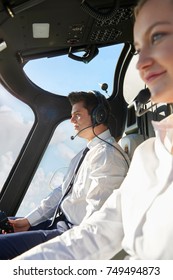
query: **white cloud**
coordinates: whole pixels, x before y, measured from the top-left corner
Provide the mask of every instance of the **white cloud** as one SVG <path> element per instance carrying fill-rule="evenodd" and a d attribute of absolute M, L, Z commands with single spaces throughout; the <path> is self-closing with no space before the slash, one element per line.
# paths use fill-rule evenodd
<path fill-rule="evenodd" d="M 55 173 L 51 172 L 50 171 L 47 175 L 45 172 L 42 168 L 38 168 L 37 172 L 34 177 L 31 183 L 27 193 L 23 201 L 17 214 L 17 216 L 22 216 L 26 215 L 39 205 L 42 199 L 43 199 L 51 193 L 53 189 L 61 184 L 64 176 L 67 171 L 67 169 L 66 168 L 62 168 L 58 169 Z"/>
<path fill-rule="evenodd" d="M 32 125 L 30 121 L 25 123 L 20 113 L 13 111 L 10 107 L 6 106 L 1 106 L 0 109 L 0 156 L 12 150 L 16 158 L 26 137 L 30 130 Z"/>
<path fill-rule="evenodd" d="M 46 174 L 42 168 L 38 168 L 37 172 L 35 175 L 33 180 L 32 181 L 23 201 L 17 214 L 19 216 L 23 216 L 27 214 L 33 210 L 33 209 L 41 203 L 39 202 L 52 191 L 49 185 L 51 177 L 52 177 L 52 173 Z"/>
<path fill-rule="evenodd" d="M 58 147 L 58 154 L 60 153 L 61 156 L 68 159 L 72 159 L 75 155 L 75 153 L 73 149 L 69 147 L 64 143 L 60 143 Z"/>
<path fill-rule="evenodd" d="M 31 128 L 31 122 L 24 122 L 20 113 L 16 112 L 6 105 L 2 105 L 1 107 L 0 105 L 0 184 L 1 188 L 10 171 L 25 139 L 28 133 Z"/>
<path fill-rule="evenodd" d="M 1 166 L 0 171 L 0 190 L 3 185 L 5 181 L 7 175 L 10 171 L 14 162 L 14 160 L 12 152 L 8 152 L 4 153 L 4 154 L 0 156 L 0 168 Z"/>

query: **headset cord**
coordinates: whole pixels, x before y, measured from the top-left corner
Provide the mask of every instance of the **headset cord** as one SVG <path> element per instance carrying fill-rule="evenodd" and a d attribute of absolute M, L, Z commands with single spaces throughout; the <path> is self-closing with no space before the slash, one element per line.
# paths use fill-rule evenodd
<path fill-rule="evenodd" d="M 125 160 L 128 167 L 129 169 L 130 163 L 130 159 L 128 162 L 128 158 L 127 160 L 128 156 L 127 154 L 127 158 L 124 153 L 122 153 L 124 152 L 120 150 L 122 149 L 120 149 L 107 141 L 103 139 L 96 134 L 94 130 L 94 127 L 92 127 L 93 133 L 95 136 L 96 137 L 102 141 L 108 144 L 114 148 L 114 149 L 118 150 Z"/>

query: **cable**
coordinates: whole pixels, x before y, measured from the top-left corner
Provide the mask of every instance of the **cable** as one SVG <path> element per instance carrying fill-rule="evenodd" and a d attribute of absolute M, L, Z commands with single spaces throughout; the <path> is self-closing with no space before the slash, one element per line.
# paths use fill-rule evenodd
<path fill-rule="evenodd" d="M 118 151 L 119 151 L 121 155 L 122 155 L 125 160 L 128 167 L 128 169 L 130 164 L 128 160 L 128 158 L 127 160 L 128 156 L 127 154 L 127 159 L 125 155 L 121 150 L 122 149 L 120 149 L 107 141 L 103 139 L 96 134 L 94 130 L 94 127 L 92 127 L 93 134 L 96 136 L 94 137 L 96 137 L 100 140 L 108 144 Z"/>
<path fill-rule="evenodd" d="M 116 2 L 118 1 L 114 1 L 114 4 L 110 11 L 105 13 L 101 13 L 96 10 L 92 7 L 84 0 L 81 3 L 81 5 L 82 9 L 92 17 L 96 19 L 97 20 L 101 21 L 105 21 L 109 20 L 114 17 L 116 18 L 115 16 L 117 15 L 117 11 L 119 7 L 118 3 Z"/>

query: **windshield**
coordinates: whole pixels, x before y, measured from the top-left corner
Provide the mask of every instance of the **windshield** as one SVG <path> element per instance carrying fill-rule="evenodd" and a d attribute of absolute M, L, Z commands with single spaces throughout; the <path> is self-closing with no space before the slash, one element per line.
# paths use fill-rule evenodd
<path fill-rule="evenodd" d="M 42 88 L 53 93 L 67 96 L 71 91 L 78 91 L 82 90 L 86 91 L 93 90 L 101 90 L 101 84 L 106 83 L 108 86 L 108 92 L 107 96 L 112 94 L 113 87 L 113 83 L 115 68 L 121 51 L 124 45 L 120 44 L 103 48 L 99 50 L 99 55 L 87 64 L 69 58 L 67 55 L 53 58 L 48 58 L 33 60 L 26 64 L 24 68 L 25 72 L 30 79 L 36 84 Z"/>

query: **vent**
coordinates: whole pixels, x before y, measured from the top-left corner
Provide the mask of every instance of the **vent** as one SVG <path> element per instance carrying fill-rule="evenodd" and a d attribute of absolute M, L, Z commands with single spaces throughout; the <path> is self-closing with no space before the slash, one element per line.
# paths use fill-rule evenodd
<path fill-rule="evenodd" d="M 133 10 L 131 7 L 130 9 L 124 8 L 120 8 L 115 11 L 112 17 L 101 17 L 96 21 L 96 25 L 94 25 L 98 28 L 99 27 L 114 26 L 120 24 L 125 21 L 127 21 L 133 17 Z"/>
<path fill-rule="evenodd" d="M 103 42 L 101 43 L 106 42 L 104 43 L 109 42 L 116 41 L 119 36 L 121 36 L 122 32 L 114 28 L 112 29 L 97 30 L 92 32 L 90 39 L 91 42 Z"/>
<path fill-rule="evenodd" d="M 94 23 L 91 34 L 90 38 L 90 42 L 100 43 L 104 43 L 113 42 L 117 41 L 120 36 L 122 35 L 122 31 L 120 29 L 120 24 L 126 21 L 128 22 L 133 16 L 133 9 L 131 8 L 129 9 L 125 8 L 121 8 L 114 11 L 113 15 L 108 17 L 104 16 L 98 16 Z"/>

